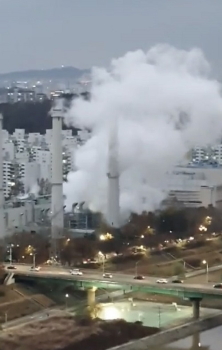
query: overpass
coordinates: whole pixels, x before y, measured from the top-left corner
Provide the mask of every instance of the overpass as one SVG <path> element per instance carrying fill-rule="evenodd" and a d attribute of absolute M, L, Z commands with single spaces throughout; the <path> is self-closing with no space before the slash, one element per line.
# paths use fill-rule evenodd
<path fill-rule="evenodd" d="M 53 284 L 59 284 L 72 285 L 78 290 L 87 290 L 88 302 L 89 305 L 95 303 L 95 293 L 97 289 L 122 290 L 125 292 L 138 292 L 156 294 L 178 297 L 182 299 L 189 300 L 193 303 L 193 317 L 197 320 L 199 317 L 200 303 L 202 299 L 222 299 L 222 290 L 213 289 L 212 286 L 202 284 L 202 285 L 191 284 L 181 285 L 169 283 L 167 284 L 158 284 L 151 280 L 135 280 L 132 276 L 122 275 L 114 275 L 112 280 L 106 280 L 97 274 L 89 274 L 85 276 L 74 276 L 67 273 L 56 274 L 48 271 L 42 272 L 20 271 L 15 271 L 14 276 L 15 280 L 23 282 L 34 281 L 49 281 Z"/>

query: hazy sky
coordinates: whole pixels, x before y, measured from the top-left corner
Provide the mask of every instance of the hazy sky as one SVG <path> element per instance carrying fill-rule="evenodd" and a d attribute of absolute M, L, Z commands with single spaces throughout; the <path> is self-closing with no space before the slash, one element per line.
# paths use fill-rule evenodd
<path fill-rule="evenodd" d="M 219 75 L 222 64 L 222 24 L 221 20 L 222 10 L 222 0 L 0 0 L 0 73 L 15 70 L 20 70 L 34 68 L 47 68 L 62 65 L 71 65 L 81 68 L 87 68 L 93 65 L 105 65 L 114 57 L 120 56 L 129 50 L 134 50 L 140 48 L 146 50 L 156 43 L 168 43 L 186 49 L 195 46 L 201 47 L 209 59 L 214 65 Z"/>

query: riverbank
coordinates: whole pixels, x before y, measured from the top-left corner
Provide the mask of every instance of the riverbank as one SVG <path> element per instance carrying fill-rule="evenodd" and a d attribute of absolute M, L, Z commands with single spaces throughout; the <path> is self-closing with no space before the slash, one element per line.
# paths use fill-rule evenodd
<path fill-rule="evenodd" d="M 99 319 L 91 320 L 88 318 L 82 318 L 74 320 L 74 318 L 69 316 L 63 317 L 51 317 L 50 319 L 28 325 L 22 328 L 1 332 L 0 339 L 1 349 L 8 350 L 22 349 L 23 350 L 52 350 L 56 349 L 63 350 L 77 350 L 81 349 L 90 350 L 106 350 L 111 346 L 115 346 L 119 344 L 123 344 L 130 341 L 155 334 L 159 332 L 158 328 L 150 327 L 144 327 L 140 322 L 128 323 L 123 320 L 103 321 Z"/>
<path fill-rule="evenodd" d="M 156 350 L 158 347 L 169 344 L 176 341 L 187 337 L 196 333 L 205 331 L 221 325 L 222 323 L 222 313 L 202 319 L 197 321 L 193 321 L 177 327 L 167 330 L 161 332 L 156 335 L 150 336 L 134 341 L 129 342 L 123 345 L 107 349 L 110 350 L 147 350 L 148 347 L 151 350 Z"/>

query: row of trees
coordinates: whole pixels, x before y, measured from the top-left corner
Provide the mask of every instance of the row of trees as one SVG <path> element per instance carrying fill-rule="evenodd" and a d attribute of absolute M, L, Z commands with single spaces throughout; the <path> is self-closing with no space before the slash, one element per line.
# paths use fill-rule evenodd
<path fill-rule="evenodd" d="M 89 259 L 94 257 L 100 251 L 106 254 L 110 252 L 124 252 L 131 246 L 135 245 L 139 246 L 144 245 L 152 248 L 167 239 L 183 238 L 201 234 L 200 227 L 204 225 L 208 233 L 221 231 L 222 225 L 222 219 L 219 211 L 212 207 L 207 208 L 175 210 L 169 208 L 164 211 L 156 213 L 144 213 L 141 215 L 132 215 L 130 221 L 122 228 L 118 239 L 99 240 L 100 234 L 109 232 L 109 228 L 104 223 L 97 234 L 81 238 L 72 238 L 72 234 L 68 231 L 64 231 L 64 238 L 59 241 L 59 248 L 60 258 L 64 263 L 73 264 L 84 259 Z M 50 230 L 45 228 L 42 232 L 34 233 L 25 233 L 27 232 L 16 233 L 10 237 L 7 237 L 7 244 L 13 244 L 13 259 L 17 261 L 31 262 L 34 253 L 31 249 L 35 249 L 37 263 L 41 263 L 46 262 L 49 256 L 50 238 Z"/>
<path fill-rule="evenodd" d="M 198 208 L 188 208 L 176 209 L 172 207 L 162 211 L 155 212 L 144 213 L 140 215 L 133 214 L 130 220 L 126 226 L 122 230 L 122 232 L 127 235 L 132 235 L 133 238 L 135 235 L 144 234 L 144 235 L 153 233 L 160 234 L 170 235 L 180 238 L 193 235 L 200 233 L 200 226 L 202 225 L 207 226 L 207 230 L 209 233 L 213 232 L 217 232 L 221 231 L 222 227 L 222 218 L 221 211 L 211 206 L 207 208 L 202 207 Z M 206 217 L 210 217 L 210 222 L 206 222 Z"/>

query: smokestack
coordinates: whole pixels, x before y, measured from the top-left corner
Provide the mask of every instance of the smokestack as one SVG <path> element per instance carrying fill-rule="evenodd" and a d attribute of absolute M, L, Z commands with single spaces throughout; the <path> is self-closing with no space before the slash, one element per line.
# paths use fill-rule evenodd
<path fill-rule="evenodd" d="M 119 197 L 119 176 L 118 153 L 118 128 L 117 121 L 113 120 L 109 130 L 109 139 L 108 162 L 108 175 L 107 173 L 108 181 L 108 195 L 107 216 L 107 220 L 109 224 L 113 229 L 113 231 L 117 233 L 119 230 L 119 218 L 120 214 Z"/>
<path fill-rule="evenodd" d="M 3 117 L 1 113 L 0 116 L 0 238 L 3 238 L 5 235 L 5 222 L 4 203 L 4 199 L 3 182 L 3 165 L 2 146 L 2 127 Z"/>
<path fill-rule="evenodd" d="M 51 201 L 51 257 L 54 257 L 58 255 L 57 246 L 57 240 L 62 237 L 63 233 L 64 223 L 64 216 L 63 205 L 64 207 L 63 198 L 63 174 L 62 151 L 62 122 L 64 109 L 63 106 L 63 98 L 58 98 L 54 106 L 51 111 L 52 123 L 52 178 Z"/>

